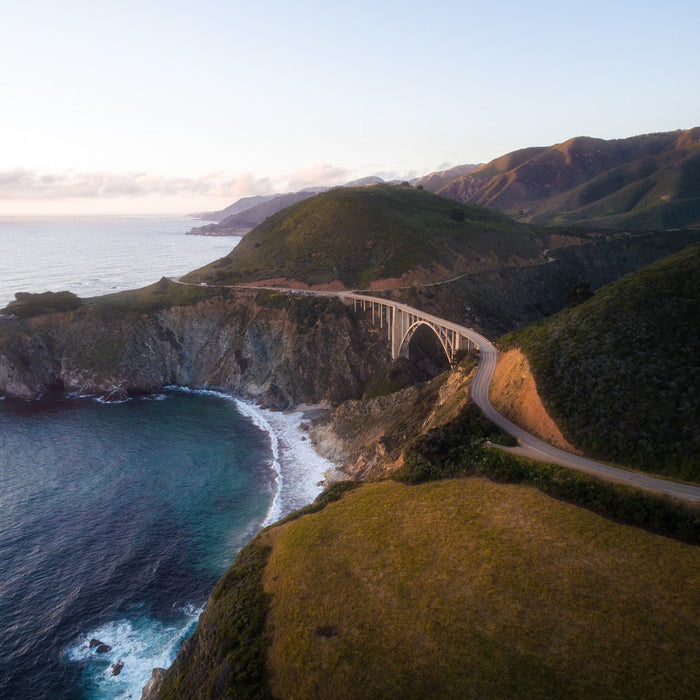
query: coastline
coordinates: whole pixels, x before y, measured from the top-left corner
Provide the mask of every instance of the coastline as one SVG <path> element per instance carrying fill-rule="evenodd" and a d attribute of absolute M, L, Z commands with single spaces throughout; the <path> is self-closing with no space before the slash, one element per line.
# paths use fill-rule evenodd
<path fill-rule="evenodd" d="M 277 475 L 277 486 L 275 496 L 261 528 L 267 527 L 292 512 L 312 502 L 321 492 L 327 483 L 337 479 L 339 468 L 337 464 L 319 455 L 308 434 L 309 422 L 325 408 L 321 406 L 299 405 L 285 411 L 277 411 L 263 408 L 249 400 L 233 397 L 238 410 L 268 434 L 271 443 L 273 467 Z"/>
<path fill-rule="evenodd" d="M 265 432 L 270 445 L 269 468 L 275 472 L 265 489 L 270 498 L 269 506 L 257 520 L 250 522 L 243 542 L 229 552 L 227 568 L 232 564 L 239 549 L 263 529 L 295 510 L 311 503 L 322 490 L 337 467 L 334 463 L 318 455 L 308 435 L 308 422 L 326 409 L 322 406 L 299 405 L 285 411 L 267 410 L 250 400 L 241 398 L 229 392 L 169 385 L 147 396 L 131 397 L 125 401 L 108 401 L 98 395 L 67 393 L 67 398 L 105 405 L 120 404 L 137 400 L 158 402 L 167 400 L 167 393 L 175 393 L 210 396 L 229 402 L 243 418 Z M 96 680 L 95 692 L 105 697 L 139 697 L 154 668 L 169 667 L 187 638 L 194 632 L 206 604 L 200 600 L 195 603 L 190 600 L 177 604 L 178 619 L 164 622 L 141 612 L 132 616 L 121 614 L 97 626 L 84 629 L 63 649 L 62 658 L 69 662 L 84 665 L 92 662 L 94 668 L 91 674 Z M 123 671 L 116 677 L 107 666 L 103 670 L 96 661 L 89 641 L 98 638 L 108 643 L 125 663 Z M 89 697 L 97 697 L 92 690 Z"/>
<path fill-rule="evenodd" d="M 338 464 L 321 456 L 316 450 L 309 436 L 309 423 L 328 409 L 324 406 L 300 404 L 282 412 L 263 408 L 251 400 L 242 398 L 226 392 L 206 389 L 197 390 L 186 387 L 166 386 L 166 390 L 216 396 L 234 403 L 238 412 L 247 418 L 268 435 L 271 449 L 271 467 L 275 472 L 275 492 L 266 516 L 256 532 L 251 532 L 251 539 L 260 531 L 294 511 L 313 502 L 327 484 L 343 478 L 343 473 Z M 140 687 L 143 697 L 148 697 L 159 684 L 158 680 L 173 662 L 182 645 L 195 629 L 204 606 L 193 614 L 185 629 L 176 636 L 176 643 L 163 650 L 162 658 L 167 659 L 167 665 L 154 667 L 149 678 L 143 678 Z"/>
<path fill-rule="evenodd" d="M 284 411 L 263 408 L 252 400 L 224 391 L 212 389 L 193 389 L 189 387 L 166 385 L 163 390 L 193 394 L 215 396 L 234 403 L 238 412 L 267 434 L 271 448 L 271 467 L 276 475 L 276 487 L 272 502 L 259 529 L 270 525 L 294 511 L 311 503 L 321 492 L 326 484 L 342 478 L 343 472 L 338 464 L 324 457 L 318 452 L 309 436 L 309 422 L 328 409 L 321 405 L 300 404 Z M 287 482 L 292 488 L 284 489 Z"/>

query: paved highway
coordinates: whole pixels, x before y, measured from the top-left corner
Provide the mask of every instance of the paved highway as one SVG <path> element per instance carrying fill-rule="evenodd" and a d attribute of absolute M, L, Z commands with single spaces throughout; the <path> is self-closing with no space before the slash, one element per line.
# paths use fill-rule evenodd
<path fill-rule="evenodd" d="M 381 302 L 452 329 L 472 340 L 480 348 L 480 361 L 471 387 L 472 399 L 490 420 L 506 432 L 518 439 L 520 446 L 512 451 L 537 460 L 559 464 L 606 480 L 634 486 L 645 490 L 663 494 L 691 502 L 700 502 L 700 487 L 666 480 L 612 466 L 565 451 L 548 444 L 514 424 L 495 410 L 489 401 L 488 390 L 496 365 L 498 352 L 495 346 L 485 337 L 472 329 L 445 320 L 401 303 L 382 298 L 348 292 L 321 291 L 274 287 L 256 287 L 252 285 L 238 285 L 239 288 L 269 289 L 282 292 L 305 294 Z M 177 278 L 172 280 L 183 284 Z"/>
<path fill-rule="evenodd" d="M 688 484 L 674 482 L 619 468 L 571 453 L 548 444 L 513 423 L 496 411 L 491 404 L 488 395 L 488 390 L 496 365 L 498 354 L 496 347 L 485 337 L 472 329 L 453 323 L 398 302 L 388 302 L 393 306 L 435 322 L 458 332 L 472 340 L 480 348 L 480 361 L 471 388 L 472 398 L 486 416 L 499 427 L 519 440 L 519 448 L 513 451 L 537 460 L 556 463 L 607 480 L 634 486 L 642 489 L 667 495 L 687 501 L 700 502 L 700 487 Z M 370 296 L 340 292 L 334 294 L 340 297 L 373 300 Z"/>

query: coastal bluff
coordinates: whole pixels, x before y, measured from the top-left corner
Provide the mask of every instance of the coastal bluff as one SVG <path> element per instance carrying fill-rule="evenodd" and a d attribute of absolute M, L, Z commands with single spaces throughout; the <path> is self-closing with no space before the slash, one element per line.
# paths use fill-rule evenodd
<path fill-rule="evenodd" d="M 216 292 L 180 287 L 166 280 L 139 292 L 138 300 L 123 294 L 99 298 L 99 302 L 72 311 L 40 315 L 27 319 L 4 317 L 0 320 L 0 395 L 31 401 L 50 389 L 99 396 L 112 401 L 154 391 L 168 385 L 231 390 L 271 408 L 283 409 L 299 403 L 336 404 L 346 399 L 360 397 L 369 378 L 391 362 L 382 340 L 361 328 L 351 311 L 337 300 L 284 295 L 271 292 Z M 190 295 L 173 305 L 171 294 Z M 159 303 L 159 297 L 168 297 L 167 303 Z"/>

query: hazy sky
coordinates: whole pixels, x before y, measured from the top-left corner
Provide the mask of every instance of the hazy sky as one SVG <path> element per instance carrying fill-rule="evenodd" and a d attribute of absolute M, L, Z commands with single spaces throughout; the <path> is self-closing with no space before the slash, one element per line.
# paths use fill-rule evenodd
<path fill-rule="evenodd" d="M 0 0 L 0 213 L 183 212 L 226 205 L 244 194 L 291 190 L 314 184 L 336 184 L 369 174 L 405 178 L 458 164 L 484 162 L 519 147 L 554 144 L 577 135 L 611 138 L 700 126 L 700 4 L 697 0 L 549 2 L 364 0 L 339 4 L 306 0 L 254 2 L 231 0 L 166 1 Z"/>

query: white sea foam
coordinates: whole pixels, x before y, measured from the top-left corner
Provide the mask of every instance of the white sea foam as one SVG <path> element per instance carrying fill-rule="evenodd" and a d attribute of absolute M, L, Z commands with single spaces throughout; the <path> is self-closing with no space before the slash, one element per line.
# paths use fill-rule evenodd
<path fill-rule="evenodd" d="M 82 393 L 78 391 L 68 392 L 66 395 L 67 398 L 76 399 L 82 399 L 95 398 L 95 394 L 89 393 Z"/>
<path fill-rule="evenodd" d="M 168 398 L 166 394 L 158 393 L 153 394 L 149 394 L 145 395 L 139 397 L 140 400 L 145 401 L 163 401 Z"/>
<path fill-rule="evenodd" d="M 274 459 L 279 472 L 277 493 L 273 505 L 263 525 L 267 525 L 312 502 L 322 490 L 326 473 L 332 470 L 335 466 L 332 462 L 318 455 L 302 427 L 304 416 L 302 411 L 279 412 L 261 408 L 251 402 L 236 399 L 236 403 L 240 411 L 248 416 L 271 435 Z"/>
<path fill-rule="evenodd" d="M 111 399 L 101 396 L 93 399 L 98 403 L 105 405 L 117 405 L 127 403 L 133 399 L 129 397 L 122 399 Z"/>
<path fill-rule="evenodd" d="M 89 698 L 138 698 L 153 669 L 157 667 L 169 667 L 182 643 L 192 632 L 203 609 L 189 605 L 181 609 L 182 619 L 168 625 L 147 617 L 124 619 L 109 622 L 83 635 L 66 650 L 66 657 L 72 661 L 85 664 L 89 686 Z M 111 647 L 109 652 L 102 654 L 97 653 L 95 648 L 90 648 L 91 639 L 97 639 Z M 114 664 L 123 663 L 122 671 L 116 676 L 113 672 Z"/>
<path fill-rule="evenodd" d="M 262 528 L 270 525 L 281 517 L 281 498 L 283 482 L 282 468 L 279 459 L 279 441 L 277 433 L 270 424 L 261 408 L 250 402 L 237 399 L 235 402 L 240 413 L 248 418 L 259 428 L 268 434 L 270 440 L 272 455 L 272 467 L 275 472 L 275 491 L 273 499 L 266 516 L 262 524 Z"/>
<path fill-rule="evenodd" d="M 334 469 L 336 464 L 318 455 L 302 427 L 304 412 L 299 410 L 283 412 L 264 409 L 251 401 L 241 399 L 226 393 L 213 390 L 171 386 L 166 386 L 165 389 L 179 392 L 214 396 L 234 401 L 239 412 L 248 418 L 269 436 L 272 454 L 271 465 L 276 475 L 276 484 L 275 495 L 262 525 L 264 527 L 300 508 L 311 503 L 322 490 L 326 473 Z"/>

